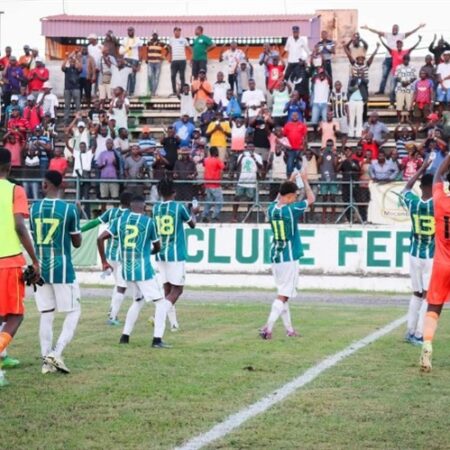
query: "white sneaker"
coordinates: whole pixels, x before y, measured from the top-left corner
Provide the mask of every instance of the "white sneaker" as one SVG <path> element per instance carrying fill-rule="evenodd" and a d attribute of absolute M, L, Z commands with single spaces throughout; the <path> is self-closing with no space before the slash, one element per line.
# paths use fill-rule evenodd
<path fill-rule="evenodd" d="M 57 368 L 52 365 L 45 363 L 42 366 L 41 373 L 45 375 L 45 374 L 52 373 L 53 373 L 57 372 Z"/>
<path fill-rule="evenodd" d="M 65 364 L 62 357 L 57 357 L 52 353 L 44 357 L 44 363 L 45 363 L 52 366 L 58 370 L 64 373 L 70 373 L 70 371 Z"/>
<path fill-rule="evenodd" d="M 179 327 L 178 323 L 176 326 L 175 324 L 171 326 L 170 329 L 171 332 L 177 332 L 179 331 Z"/>

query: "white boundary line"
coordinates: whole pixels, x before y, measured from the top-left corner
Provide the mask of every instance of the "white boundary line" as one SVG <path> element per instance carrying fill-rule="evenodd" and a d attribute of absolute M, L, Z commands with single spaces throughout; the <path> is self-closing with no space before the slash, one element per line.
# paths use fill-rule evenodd
<path fill-rule="evenodd" d="M 351 344 L 343 350 L 327 358 L 309 369 L 301 375 L 261 399 L 255 403 L 230 416 L 222 422 L 219 423 L 208 431 L 193 438 L 181 446 L 174 449 L 176 450 L 198 450 L 214 441 L 223 437 L 250 419 L 266 411 L 273 406 L 279 403 L 316 378 L 323 372 L 339 363 L 339 362 L 391 332 L 406 322 L 407 316 L 405 315 L 362 339 Z"/>

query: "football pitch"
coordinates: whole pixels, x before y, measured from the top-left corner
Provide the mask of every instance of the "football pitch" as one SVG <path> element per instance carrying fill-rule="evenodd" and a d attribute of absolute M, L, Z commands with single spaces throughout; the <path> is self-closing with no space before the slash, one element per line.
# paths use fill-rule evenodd
<path fill-rule="evenodd" d="M 257 329 L 265 322 L 273 294 L 234 290 L 226 291 L 190 292 L 176 305 L 181 328 L 178 333 L 166 332 L 166 341 L 173 345 L 173 349 L 159 350 L 150 348 L 152 328 L 148 320 L 154 310 L 151 305 L 144 308 L 128 345 L 118 345 L 121 329 L 105 325 L 109 300 L 104 290 L 94 291 L 82 301 L 82 315 L 75 338 L 65 352 L 65 361 L 72 371 L 70 375 L 56 374 L 40 375 L 38 316 L 32 301 L 28 301 L 26 318 L 10 350 L 11 355 L 20 359 L 23 365 L 7 373 L 11 385 L 0 391 L 0 449 L 169 449 L 180 446 L 275 391 L 322 361 L 404 315 L 407 309 L 398 298 L 387 294 L 373 295 L 350 293 L 302 293 L 299 300 L 291 303 L 292 321 L 303 337 L 289 339 L 284 335 L 281 322 L 276 324 L 273 341 L 261 341 Z M 393 449 L 437 449 L 450 448 L 448 429 L 450 413 L 450 314 L 445 310 L 437 334 L 432 374 L 421 374 L 418 369 L 419 349 L 403 342 L 404 325 L 342 360 L 281 402 L 217 440 L 206 445 L 207 449 L 334 449 L 388 448 Z M 130 301 L 124 301 L 121 313 L 122 320 Z M 59 333 L 61 319 L 54 322 Z"/>

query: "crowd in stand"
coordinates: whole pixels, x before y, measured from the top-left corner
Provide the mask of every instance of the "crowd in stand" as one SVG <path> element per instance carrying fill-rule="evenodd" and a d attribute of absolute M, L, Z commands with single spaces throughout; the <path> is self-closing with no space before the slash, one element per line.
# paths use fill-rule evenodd
<path fill-rule="evenodd" d="M 218 220 L 223 202 L 223 180 L 234 180 L 236 203 L 233 208 L 233 220 L 237 220 L 239 201 L 251 204 L 258 201 L 260 180 L 265 180 L 270 199 L 275 199 L 278 183 L 289 178 L 294 180 L 303 166 L 319 194 L 332 205 L 340 192 L 344 203 L 356 201 L 363 221 L 367 221 L 368 183 L 410 179 L 428 157 L 434 160 L 428 170 L 434 172 L 448 150 L 450 123 L 450 45 L 442 38 L 434 39 L 419 71 L 411 63 L 411 54 L 421 41 L 420 35 L 412 47 L 406 39 L 422 28 L 422 24 L 410 32 L 403 34 L 395 24 L 389 33 L 361 27 L 378 35 L 381 42 L 371 51 L 357 31 L 349 41 L 341 43 L 350 63 L 348 79 L 335 79 L 333 65 L 337 44 L 323 30 L 320 41 L 311 49 L 295 25 L 283 48 L 266 44 L 257 61 L 251 61 L 235 41 L 220 52 L 221 69 L 212 80 L 208 76 L 208 52 L 216 45 L 199 25 L 195 30 L 195 38 L 190 41 L 182 36 L 182 30 L 177 26 L 166 43 L 154 32 L 142 51 L 142 43 L 131 26 L 126 37 L 119 39 L 110 30 L 101 42 L 95 34 L 88 35 L 89 44 L 66 54 L 61 69 L 64 74 L 64 117 L 58 119 L 58 99 L 53 90 L 49 72 L 37 49 L 23 48 L 23 54 L 17 59 L 8 46 L 0 60 L 2 99 L 3 146 L 12 152 L 13 177 L 23 178 L 29 198 L 39 198 L 40 192 L 39 179 L 48 168 L 60 171 L 64 175 L 81 177 L 80 199 L 118 199 L 121 188 L 120 179 L 125 179 L 134 190 L 149 194 L 151 202 L 157 200 L 156 182 L 167 175 L 177 181 L 177 198 L 190 202 L 196 196 L 205 202 L 204 221 Z M 139 73 L 147 68 L 149 94 L 157 98 L 162 64 L 166 59 L 170 64 L 171 96 L 180 99 L 180 116 L 171 126 L 164 127 L 164 137 L 155 140 L 148 125 L 144 126 L 138 139 L 134 141 L 129 134 L 129 114 Z M 392 133 L 375 112 L 368 113 L 370 67 L 381 44 L 387 49 L 378 95 L 388 93 L 391 108 L 396 109 L 398 124 Z M 259 84 L 255 76 L 255 64 L 264 67 L 265 81 Z M 387 152 L 385 144 L 393 136 L 396 148 Z M 89 178 L 100 178 L 100 184 L 89 183 Z M 63 138 L 56 128 L 64 124 Z M 187 70 L 189 64 L 192 74 L 188 83 Z M 65 148 L 55 145 L 59 140 L 65 142 Z M 342 178 L 343 184 L 340 188 L 336 182 Z"/>

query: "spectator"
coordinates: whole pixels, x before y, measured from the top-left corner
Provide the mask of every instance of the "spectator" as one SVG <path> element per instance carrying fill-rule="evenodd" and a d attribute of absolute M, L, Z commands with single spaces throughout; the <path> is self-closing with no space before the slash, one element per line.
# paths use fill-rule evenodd
<path fill-rule="evenodd" d="M 408 146 L 409 155 L 401 159 L 400 165 L 402 173 L 402 180 L 407 181 L 413 177 L 417 172 L 423 164 L 423 160 L 420 155 L 417 146 L 413 144 Z"/>
<path fill-rule="evenodd" d="M 91 103 L 92 86 L 96 79 L 97 74 L 96 71 L 97 69 L 95 61 L 93 57 L 89 55 L 87 47 L 83 47 L 81 50 L 80 65 L 81 63 L 80 84 L 80 94 L 81 98 L 85 100 L 89 107 Z"/>
<path fill-rule="evenodd" d="M 113 139 L 109 138 L 106 141 L 106 150 L 101 153 L 98 159 L 97 166 L 100 171 L 100 179 L 102 180 L 100 183 L 100 195 L 101 199 L 118 199 L 119 195 L 119 183 L 108 182 L 111 180 L 117 180 L 119 173 L 119 162 L 116 154 L 114 151 L 114 146 Z"/>
<path fill-rule="evenodd" d="M 25 79 L 24 73 L 22 68 L 18 64 L 17 60 L 15 56 L 9 56 L 9 61 L 3 73 L 3 100 L 5 105 L 8 106 L 10 103 L 12 95 L 19 95 L 21 86 Z M 8 60 L 4 56 L 3 63 Z"/>
<path fill-rule="evenodd" d="M 95 65 L 95 79 L 96 87 L 95 91 L 97 91 L 100 68 L 100 62 L 103 55 L 102 51 L 103 49 L 102 45 L 98 42 L 98 38 L 96 34 L 88 34 L 88 41 L 89 43 L 87 47 L 89 55 L 94 59 Z"/>
<path fill-rule="evenodd" d="M 373 138 L 373 133 L 369 131 L 363 137 L 360 142 L 360 144 L 362 147 L 364 154 L 367 154 L 369 151 L 371 155 L 373 160 L 378 160 L 379 146 L 377 143 Z"/>
<path fill-rule="evenodd" d="M 382 79 L 380 85 L 379 90 L 376 94 L 384 94 L 386 86 L 387 81 L 390 73 L 395 73 L 395 68 L 393 71 L 393 58 L 390 49 L 396 48 L 397 42 L 402 42 L 408 37 L 416 32 L 421 28 L 425 27 L 425 24 L 421 24 L 413 30 L 406 33 L 400 33 L 398 24 L 393 24 L 391 32 L 387 32 L 379 31 L 372 29 L 367 26 L 362 26 L 361 29 L 367 30 L 378 35 L 380 38 L 385 38 L 387 43 L 388 51 L 383 62 L 382 73 Z"/>
<path fill-rule="evenodd" d="M 52 92 L 52 86 L 49 81 L 45 81 L 43 85 L 43 91 L 38 94 L 37 99 L 37 105 L 43 108 L 44 115 L 49 115 L 51 119 L 56 120 L 56 111 L 59 104 L 57 96 Z"/>
<path fill-rule="evenodd" d="M 161 200 L 159 195 L 158 188 L 158 183 L 161 180 L 167 177 L 168 164 L 169 164 L 164 154 L 164 150 L 162 148 L 161 150 L 155 149 L 153 166 L 152 167 L 152 173 L 153 171 L 152 179 L 156 181 L 156 183 L 152 183 L 151 187 L 150 196 L 150 200 L 153 204 Z"/>
<path fill-rule="evenodd" d="M 287 115 L 287 122 L 291 122 L 293 113 L 296 112 L 300 121 L 304 122 L 304 115 L 306 108 L 306 104 L 300 97 L 298 91 L 294 90 L 291 95 L 290 99 L 285 105 L 283 110 Z"/>
<path fill-rule="evenodd" d="M 178 149 L 180 145 L 180 139 L 175 133 L 175 129 L 172 125 L 167 128 L 167 133 L 163 136 L 160 142 L 164 150 L 165 154 L 165 158 L 167 161 L 167 169 L 171 171 L 174 167 L 175 163 L 178 158 Z"/>
<path fill-rule="evenodd" d="M 92 106 L 88 113 L 89 120 L 94 124 L 99 124 L 105 120 L 106 116 L 106 111 L 102 106 L 101 102 L 97 97 L 93 102 Z"/>
<path fill-rule="evenodd" d="M 330 106 L 334 117 L 339 125 L 339 130 L 342 137 L 342 146 L 343 148 L 346 144 L 348 132 L 348 100 L 346 92 L 342 91 L 342 84 L 339 80 L 334 83 L 334 90 L 331 92 L 329 100 Z"/>
<path fill-rule="evenodd" d="M 24 45 L 23 48 L 24 54 L 20 56 L 19 60 L 18 61 L 19 66 L 22 68 L 24 75 L 27 79 L 29 74 L 30 68 L 30 64 L 33 58 L 31 52 L 29 45 Z"/>
<path fill-rule="evenodd" d="M 24 165 L 21 176 L 23 178 L 27 178 L 28 180 L 23 182 L 23 186 L 26 192 L 28 198 L 35 200 L 39 198 L 39 182 L 37 181 L 40 177 L 40 170 L 39 172 L 40 163 L 39 156 L 34 146 L 28 146 L 26 152 L 24 160 Z"/>
<path fill-rule="evenodd" d="M 112 138 L 110 130 L 108 126 L 104 125 L 100 125 L 100 126 L 96 128 L 95 139 L 94 148 L 95 146 L 94 162 L 94 166 L 98 169 L 98 162 L 100 157 L 103 152 L 107 151 L 106 142 L 108 139 Z M 98 179 L 100 176 L 100 172 L 101 171 L 97 170 L 96 175 Z"/>
<path fill-rule="evenodd" d="M 22 165 L 23 160 L 23 156 L 25 145 L 24 141 L 19 133 L 8 131 L 3 137 L 3 147 L 9 151 L 11 155 L 11 177 L 14 178 L 20 175 L 20 169 Z"/>
<path fill-rule="evenodd" d="M 149 127 L 144 127 L 140 136 L 138 143 L 139 147 L 145 163 L 145 169 L 150 178 L 152 177 L 152 170 L 155 159 L 156 140 L 151 136 Z"/>
<path fill-rule="evenodd" d="M 133 180 L 140 180 L 144 178 L 145 170 L 145 162 L 143 158 L 138 144 L 133 144 L 130 149 L 130 155 L 125 158 L 124 169 L 124 175 L 127 180 L 131 180 L 131 182 L 127 184 L 127 190 L 134 193 L 138 195 L 143 195 L 144 189 L 144 184 L 140 183 L 132 183 Z"/>
<path fill-rule="evenodd" d="M 240 106 L 239 102 L 234 93 L 230 88 L 227 92 L 227 105 L 224 112 L 222 109 L 222 113 L 223 112 L 225 117 L 227 117 L 231 120 L 235 118 L 240 117 L 242 114 L 241 106 Z"/>
<path fill-rule="evenodd" d="M 48 69 L 44 66 L 43 62 L 40 58 L 36 58 L 36 67 L 28 72 L 27 79 L 28 77 L 28 91 L 36 98 L 39 92 L 43 90 L 44 83 L 48 81 L 49 77 L 49 73 Z"/>
<path fill-rule="evenodd" d="M 176 97 L 178 91 L 176 81 L 177 73 L 179 76 L 181 89 L 185 85 L 186 57 L 186 48 L 189 47 L 189 43 L 186 38 L 181 37 L 181 28 L 176 25 L 173 31 L 174 36 L 169 39 L 169 44 L 167 48 L 168 54 L 168 60 L 170 65 L 172 92 L 171 97 Z"/>
<path fill-rule="evenodd" d="M 249 61 L 241 61 L 238 67 L 236 76 L 237 88 L 238 97 L 242 99 L 242 94 L 250 89 L 250 83 L 253 78 L 253 67 Z"/>
<path fill-rule="evenodd" d="M 360 167 L 357 161 L 353 159 L 353 153 L 351 147 L 345 147 L 344 154 L 344 158 L 340 159 L 337 169 L 337 171 L 342 173 L 342 200 L 344 204 L 344 209 L 348 206 L 353 206 L 358 187 L 357 183 L 360 176 Z M 354 219 L 354 211 L 350 207 L 346 212 L 346 217 L 349 223 L 353 223 Z"/>
<path fill-rule="evenodd" d="M 119 40 L 114 34 L 112 30 L 108 30 L 105 36 L 103 43 L 103 47 L 102 51 L 104 56 L 105 54 L 109 55 L 116 60 L 119 55 L 120 44 Z"/>
<path fill-rule="evenodd" d="M 371 179 L 369 171 L 372 163 L 372 156 L 370 151 L 367 151 L 363 159 L 360 164 L 361 169 L 360 173 L 359 184 L 358 188 L 355 193 L 355 197 L 358 204 L 358 210 L 361 217 L 363 223 L 367 223 L 368 211 L 368 205 L 370 201 L 370 196 L 369 183 Z M 357 146 L 357 152 L 360 152 L 361 147 Z"/>
<path fill-rule="evenodd" d="M 14 131 L 20 133 L 21 136 L 25 141 L 26 137 L 27 131 L 29 127 L 28 121 L 20 116 L 20 110 L 18 106 L 16 106 L 11 109 L 11 115 L 7 123 L 7 131 Z"/>
<path fill-rule="evenodd" d="M 288 62 L 284 75 L 285 80 L 289 80 L 294 69 L 300 59 L 306 62 L 311 52 L 309 49 L 306 37 L 300 36 L 300 28 L 297 26 L 292 26 L 292 36 L 289 36 L 287 39 L 282 56 L 284 57 L 287 52 L 288 54 L 287 62 Z"/>
<path fill-rule="evenodd" d="M 424 159 L 426 163 L 430 159 L 432 163 L 427 169 L 426 173 L 430 173 L 434 175 L 437 170 L 444 160 L 447 153 L 447 149 L 444 145 L 440 145 L 439 140 L 435 137 L 431 137 L 426 140 L 424 145 L 425 147 Z"/>
<path fill-rule="evenodd" d="M 61 68 L 65 75 L 64 88 L 64 100 L 65 104 L 64 109 L 64 124 L 69 125 L 69 119 L 71 104 L 72 100 L 75 104 L 75 109 L 77 113 L 80 109 L 81 100 L 80 95 L 80 75 L 82 71 L 81 63 L 77 58 L 75 52 L 71 52 L 63 61 Z"/>
<path fill-rule="evenodd" d="M 373 111 L 370 115 L 368 121 L 364 125 L 364 135 L 369 131 L 371 132 L 376 143 L 380 147 L 388 140 L 389 134 L 389 130 L 385 124 L 379 121 L 379 116 L 377 112 Z"/>
<path fill-rule="evenodd" d="M 207 99 L 207 100 L 206 104 L 207 108 L 200 116 L 200 128 L 202 135 L 205 135 L 208 127 L 210 123 L 214 121 L 216 114 L 216 110 L 214 101 L 211 99 Z"/>
<path fill-rule="evenodd" d="M 175 162 L 173 174 L 173 179 L 177 181 L 189 181 L 186 183 L 175 183 L 176 196 L 179 201 L 184 201 L 189 202 L 193 200 L 195 194 L 193 181 L 197 177 L 197 173 L 195 164 L 190 157 L 190 149 L 186 147 L 181 147 L 180 152 L 181 158 Z"/>
<path fill-rule="evenodd" d="M 442 34 L 436 45 L 435 44 L 437 37 L 436 33 L 434 36 L 433 40 L 430 44 L 428 49 L 434 56 L 434 61 L 436 65 L 439 65 L 442 61 L 442 56 L 444 52 L 450 50 L 450 45 L 449 43 L 445 41 L 444 36 L 443 38 Z"/>
<path fill-rule="evenodd" d="M 310 99 L 310 91 L 309 86 L 310 82 L 311 72 L 310 68 L 307 66 L 305 61 L 300 59 L 294 68 L 291 76 L 291 80 L 294 86 L 294 90 L 298 92 L 301 99 L 305 102 L 306 106 L 306 111 L 309 111 Z"/>
<path fill-rule="evenodd" d="M 352 37 L 348 45 L 348 49 L 352 58 L 355 60 L 359 57 L 366 57 L 366 54 L 368 49 L 368 45 L 366 41 L 361 38 L 359 32 L 354 32 L 356 33 L 353 33 Z"/>
<path fill-rule="evenodd" d="M 204 168 L 205 166 L 204 174 L 206 194 L 205 206 L 202 215 L 202 222 L 217 221 L 223 205 L 223 195 L 221 183 L 224 167 L 224 163 L 219 157 L 219 153 L 217 148 L 213 146 L 209 148 L 210 156 L 204 160 Z M 214 209 L 210 219 L 210 213 L 212 207 Z"/>
<path fill-rule="evenodd" d="M 200 75 L 200 70 L 204 70 L 205 75 L 207 71 L 207 55 L 208 51 L 215 47 L 215 45 L 210 37 L 203 34 L 203 26 L 197 26 L 195 30 L 195 37 L 192 43 L 192 75 L 195 81 Z"/>
<path fill-rule="evenodd" d="M 238 179 L 235 196 L 235 202 L 245 201 L 248 202 L 248 209 L 250 210 L 252 203 L 256 200 L 257 190 L 257 183 L 258 173 L 263 169 L 263 162 L 260 156 L 254 152 L 254 148 L 252 144 L 248 144 L 246 150 L 239 157 L 237 163 Z M 235 203 L 233 206 L 232 218 L 232 222 L 237 222 L 237 216 L 239 207 L 239 203 Z"/>
<path fill-rule="evenodd" d="M 410 65 L 410 56 L 407 54 L 403 56 L 403 64 L 397 66 L 394 76 L 395 76 L 396 86 L 395 90 L 396 96 L 396 103 L 397 117 L 400 122 L 401 119 L 402 112 L 405 108 L 409 119 L 411 119 L 411 115 L 414 93 L 414 82 L 416 81 L 417 75 L 415 68 Z"/>
<path fill-rule="evenodd" d="M 283 80 L 281 80 L 278 86 L 278 88 L 273 91 L 272 96 L 272 117 L 274 124 L 282 127 L 286 122 L 287 117 L 287 113 L 285 109 L 286 104 L 289 102 L 291 89 L 289 85 Z"/>
<path fill-rule="evenodd" d="M 6 46 L 8 47 L 5 47 L 5 54 L 4 56 L 0 58 L 0 70 L 4 70 L 9 66 L 9 62 L 12 55 L 12 49 L 10 46 Z"/>
<path fill-rule="evenodd" d="M 374 182 L 388 182 L 393 181 L 397 178 L 398 172 L 398 168 L 396 163 L 391 160 L 387 160 L 384 151 L 380 149 L 377 161 L 373 161 L 369 169 L 369 173 L 371 178 Z"/>
<path fill-rule="evenodd" d="M 75 119 L 66 131 L 66 148 L 72 153 L 73 159 L 73 175 L 85 178 L 90 177 L 91 167 L 92 169 L 93 149 L 88 147 L 90 142 L 89 132 L 85 126 L 84 122 L 75 117 Z M 75 121 L 78 121 L 77 126 L 75 126 Z M 85 173 L 89 171 L 89 174 Z"/>
<path fill-rule="evenodd" d="M 315 45 L 309 59 L 310 64 L 310 68 L 312 77 L 313 77 L 319 72 L 319 68 L 325 70 L 323 66 L 323 59 L 321 54 L 319 53 L 317 45 Z M 329 76 L 328 74 L 327 72 L 327 76 Z M 331 77 L 330 80 L 331 82 Z"/>
<path fill-rule="evenodd" d="M 104 101 L 112 99 L 112 92 L 111 85 L 113 74 L 113 70 L 117 65 L 116 59 L 108 53 L 108 46 L 104 45 L 103 49 L 103 53 L 102 57 L 100 61 L 100 75 L 99 92 L 99 96 L 101 107 L 103 107 Z"/>
<path fill-rule="evenodd" d="M 425 65 L 422 66 L 420 70 L 419 75 L 420 77 L 420 72 L 423 71 L 426 73 L 426 78 L 430 79 L 433 83 L 433 85 L 436 81 L 436 68 L 434 64 L 433 63 L 433 59 L 432 55 L 426 55 L 425 58 Z"/>
<path fill-rule="evenodd" d="M 239 66 L 242 61 L 245 61 L 246 57 L 245 53 L 237 47 L 237 42 L 233 40 L 230 44 L 230 48 L 222 52 L 219 59 L 220 62 L 225 61 L 227 65 L 228 73 L 228 82 L 230 89 L 234 91 L 237 83 L 237 71 Z"/>
<path fill-rule="evenodd" d="M 196 116 L 196 111 L 194 105 L 194 100 L 190 88 L 189 84 L 183 84 L 181 91 L 178 95 L 178 97 L 180 100 L 180 116 L 187 115 L 192 122 Z"/>
<path fill-rule="evenodd" d="M 173 128 L 174 126 L 176 136 L 179 138 L 179 143 L 180 147 L 189 147 L 190 143 L 195 127 L 189 120 L 189 116 L 187 114 L 183 114 L 180 119 L 173 123 Z"/>
<path fill-rule="evenodd" d="M 404 56 L 409 55 L 418 46 L 421 41 L 422 37 L 420 35 L 417 43 L 409 49 L 405 50 L 403 48 L 403 40 L 396 40 L 396 47 L 391 47 L 383 41 L 383 40 L 380 36 L 380 40 L 383 46 L 387 49 L 391 56 L 392 60 L 392 67 L 391 72 L 393 76 L 392 79 L 392 87 L 390 91 L 390 98 L 391 106 L 393 107 L 395 99 L 395 74 L 398 66 L 402 64 Z"/>
<path fill-rule="evenodd" d="M 74 175 L 86 180 L 91 179 L 91 174 L 93 154 L 92 149 L 88 149 L 88 148 L 85 142 L 80 142 L 80 151 L 79 166 L 76 171 L 74 169 Z M 83 181 L 80 185 L 80 195 L 82 200 L 89 200 L 90 196 L 90 191 L 91 185 L 89 181 Z M 84 210 L 88 218 L 90 218 L 90 212 L 91 208 L 89 203 L 87 203 Z"/>
<path fill-rule="evenodd" d="M 5 107 L 4 122 L 6 124 L 8 124 L 8 122 L 12 115 L 11 113 L 13 108 L 18 108 L 19 112 L 19 116 L 21 117 L 23 112 L 23 108 L 21 104 L 19 104 L 19 96 L 15 94 L 11 96 L 10 104 L 9 105 Z M 25 98 L 24 106 L 26 106 L 26 100 Z"/>
<path fill-rule="evenodd" d="M 128 134 L 128 130 L 125 128 L 118 128 L 118 134 L 117 136 L 114 140 L 114 147 L 121 155 L 125 155 L 129 153 L 130 147 Z"/>
<path fill-rule="evenodd" d="M 331 208 L 330 223 L 334 222 L 335 218 L 335 197 L 338 192 L 338 186 L 336 183 L 337 176 L 338 160 L 332 140 L 328 140 L 325 147 L 321 149 L 321 150 L 318 160 L 320 175 L 320 194 L 323 198 L 324 202 L 331 204 Z M 322 209 L 322 223 L 327 223 L 327 204 L 325 204 Z"/>
<path fill-rule="evenodd" d="M 432 79 L 428 78 L 425 70 L 421 69 L 419 73 L 419 79 L 415 84 L 413 88 L 413 103 L 414 107 L 413 114 L 417 124 L 426 122 L 426 119 L 431 112 L 434 99 L 434 84 Z"/>
<path fill-rule="evenodd" d="M 271 173 L 270 174 L 269 200 L 273 201 L 277 198 L 279 189 L 280 183 L 287 180 L 286 152 L 290 149 L 289 142 L 286 137 L 283 136 L 283 131 L 281 126 L 277 126 L 274 130 L 275 143 L 274 147 L 274 151 L 270 153 L 269 157 L 267 170 Z"/>
<path fill-rule="evenodd" d="M 139 70 L 139 39 L 135 35 L 135 31 L 134 27 L 129 26 L 127 30 L 127 37 L 123 40 L 123 44 L 120 52 L 123 56 L 126 62 L 131 68 L 131 73 L 129 74 L 128 81 L 127 90 L 130 96 L 134 95 L 136 84 L 136 74 Z"/>
<path fill-rule="evenodd" d="M 114 99 L 110 102 L 110 106 L 109 111 L 110 117 L 114 118 L 116 122 L 116 129 L 123 128 L 128 129 L 128 118 L 130 103 L 125 91 L 121 87 L 117 87 L 113 89 Z"/>
<path fill-rule="evenodd" d="M 321 140 L 321 144 L 322 148 L 326 146 L 326 142 L 330 140 L 333 141 L 333 147 L 336 147 L 337 137 L 340 132 L 339 122 L 333 117 L 333 112 L 328 110 L 326 117 L 326 121 L 322 121 L 319 125 L 319 131 L 322 137 Z"/>
<path fill-rule="evenodd" d="M 266 103 L 266 99 L 264 94 L 261 90 L 256 88 L 256 84 L 254 79 L 249 79 L 249 89 L 242 94 L 241 102 L 242 106 L 246 111 L 246 115 L 249 119 L 255 117 L 258 113 L 259 109 Z"/>
<path fill-rule="evenodd" d="M 67 171 L 68 167 L 68 163 L 65 157 L 64 156 L 63 151 L 60 147 L 56 147 L 54 151 L 53 157 L 50 161 L 48 168 L 48 170 L 53 170 L 58 172 L 64 177 Z"/>
<path fill-rule="evenodd" d="M 279 58 L 279 52 L 275 50 L 272 49 L 270 43 L 264 43 L 263 46 L 263 52 L 259 54 L 258 63 L 259 65 L 264 66 L 265 76 L 265 85 L 267 88 L 268 77 L 268 73 L 267 64 L 271 64 L 273 61 L 273 57 L 278 56 Z"/>
<path fill-rule="evenodd" d="M 312 82 L 312 117 L 311 121 L 313 125 L 315 133 L 317 131 L 317 127 L 320 120 L 325 121 L 327 120 L 328 101 L 331 89 L 331 85 L 330 80 L 323 68 L 320 68 L 318 74 L 313 77 Z"/>
<path fill-rule="evenodd" d="M 443 61 L 437 67 L 437 72 L 438 84 L 436 93 L 437 99 L 441 106 L 444 103 L 447 108 L 450 103 L 450 50 L 443 51 Z"/>
<path fill-rule="evenodd" d="M 206 130 L 206 135 L 209 139 L 209 145 L 213 147 L 217 147 L 220 159 L 225 163 L 226 163 L 228 159 L 227 150 L 227 139 L 231 134 L 231 129 L 228 121 L 223 119 L 221 112 L 216 112 L 215 117 L 215 121 L 209 124 Z"/>
<path fill-rule="evenodd" d="M 112 72 L 110 87 L 110 91 L 112 95 L 112 89 L 117 87 L 121 87 L 124 91 L 124 92 L 128 92 L 129 87 L 128 82 L 129 79 L 132 74 L 132 70 L 131 66 L 127 64 L 122 56 L 119 56 L 116 62 L 117 66 L 111 66 Z"/>
<path fill-rule="evenodd" d="M 201 68 L 198 73 L 197 77 L 192 83 L 191 90 L 192 88 L 192 94 L 194 98 L 194 107 L 197 112 L 200 113 L 204 111 L 207 103 L 207 99 L 211 98 L 213 93 L 213 89 L 210 83 L 206 78 L 206 73 L 205 69 Z"/>
<path fill-rule="evenodd" d="M 407 127 L 405 123 L 401 123 L 397 125 L 394 131 L 394 137 L 396 149 L 400 160 L 408 156 L 408 152 L 406 148 L 407 143 L 413 142 L 415 138 L 415 132 L 414 128 L 408 126 Z"/>
<path fill-rule="evenodd" d="M 41 126 L 37 126 L 33 131 L 27 142 L 29 147 L 32 147 L 36 152 L 40 162 L 39 166 L 40 172 L 40 176 L 43 177 L 48 169 L 49 161 L 52 156 L 52 147 L 50 137 L 44 134 L 44 130 Z"/>
<path fill-rule="evenodd" d="M 215 103 L 221 107 L 226 107 L 228 102 L 227 99 L 227 92 L 230 88 L 230 85 L 224 79 L 224 74 L 220 70 L 217 74 L 217 79 L 215 83 L 214 81 L 213 88 L 213 98 Z"/>
<path fill-rule="evenodd" d="M 278 88 L 280 84 L 280 82 L 284 80 L 284 76 L 283 75 L 285 67 L 283 63 L 280 60 L 278 56 L 274 56 L 271 63 L 267 63 L 268 79 L 267 84 L 267 88 L 272 95 L 274 90 Z"/>
<path fill-rule="evenodd" d="M 44 111 L 41 106 L 36 104 L 34 96 L 30 94 L 27 98 L 27 105 L 24 109 L 23 113 L 23 117 L 27 122 L 28 126 L 28 130 L 33 130 L 40 125 L 44 116 Z"/>
<path fill-rule="evenodd" d="M 161 42 L 156 31 L 154 31 L 151 38 L 147 44 L 147 53 L 148 75 L 150 93 L 152 96 L 156 96 L 157 88 L 158 88 L 161 71 L 162 61 L 164 60 L 163 51 L 164 49 L 166 51 L 166 55 L 170 54 L 165 44 Z"/>
<path fill-rule="evenodd" d="M 264 179 L 269 157 L 270 144 L 269 137 L 273 124 L 273 122 L 270 115 L 265 115 L 263 109 L 259 114 L 249 121 L 249 125 L 253 130 L 253 137 L 252 142 L 254 146 L 254 152 L 260 156 L 263 162 L 264 170 L 260 173 Z"/>
<path fill-rule="evenodd" d="M 332 58 L 336 51 L 336 46 L 335 42 L 328 37 L 328 33 L 325 29 L 321 33 L 321 40 L 317 43 L 317 47 L 318 51 L 322 56 L 323 62 L 323 66 L 329 77 L 330 77 L 331 82 L 333 77 L 332 72 L 332 63 L 331 65 Z"/>
<path fill-rule="evenodd" d="M 237 117 L 232 121 L 231 128 L 231 148 L 229 164 L 229 170 L 230 174 L 234 174 L 237 169 L 237 161 L 239 157 L 245 149 L 245 142 L 247 130 L 244 119 L 241 117 Z"/>
<path fill-rule="evenodd" d="M 290 177 L 295 168 L 299 168 L 299 164 L 301 160 L 301 151 L 307 148 L 307 128 L 305 124 L 299 120 L 299 116 L 297 112 L 293 112 L 291 120 L 283 128 L 283 133 L 288 139 L 291 148 L 287 152 L 287 178 Z"/>

